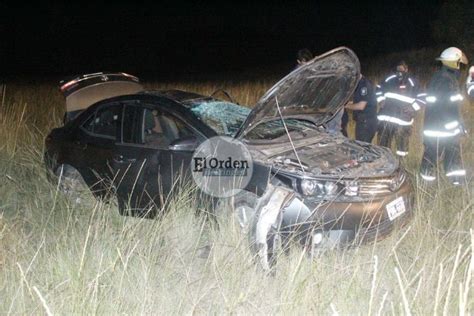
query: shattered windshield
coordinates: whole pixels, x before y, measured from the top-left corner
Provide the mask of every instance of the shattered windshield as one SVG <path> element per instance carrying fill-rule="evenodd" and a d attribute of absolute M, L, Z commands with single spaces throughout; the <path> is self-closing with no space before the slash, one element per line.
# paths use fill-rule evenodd
<path fill-rule="evenodd" d="M 191 111 L 203 122 L 214 130 L 220 135 L 224 135 L 232 137 L 235 135 L 247 117 L 251 110 L 248 108 L 229 102 L 213 100 L 206 100 L 195 104 L 191 107 Z"/>
<path fill-rule="evenodd" d="M 308 121 L 301 120 L 295 119 L 285 119 L 286 129 L 281 119 L 277 119 L 259 124 L 248 133 L 245 137 L 245 139 L 250 140 L 267 140 L 276 141 L 280 139 L 283 141 L 288 141 L 288 136 L 286 130 L 287 128 L 292 140 L 300 139 L 308 136 L 309 133 L 313 131 L 318 128 L 314 124 Z"/>

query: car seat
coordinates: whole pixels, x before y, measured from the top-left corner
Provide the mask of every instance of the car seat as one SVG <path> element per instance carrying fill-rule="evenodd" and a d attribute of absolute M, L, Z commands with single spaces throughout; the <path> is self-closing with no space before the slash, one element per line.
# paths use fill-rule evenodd
<path fill-rule="evenodd" d="M 161 114 L 158 118 L 159 121 L 165 135 L 165 136 L 169 142 L 170 143 L 179 138 L 180 137 L 178 128 L 176 122 L 172 119 Z"/>

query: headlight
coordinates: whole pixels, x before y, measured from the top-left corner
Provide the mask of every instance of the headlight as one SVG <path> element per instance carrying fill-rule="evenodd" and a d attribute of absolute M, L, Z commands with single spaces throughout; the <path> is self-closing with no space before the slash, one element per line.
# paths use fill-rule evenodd
<path fill-rule="evenodd" d="M 303 195 L 310 196 L 323 196 L 336 195 L 340 190 L 338 184 L 332 181 L 317 180 L 311 179 L 303 179 L 300 184 Z"/>
<path fill-rule="evenodd" d="M 325 194 L 329 195 L 333 195 L 337 193 L 338 189 L 337 185 L 335 183 L 331 182 L 327 182 L 324 184 L 324 188 Z"/>
<path fill-rule="evenodd" d="M 320 187 L 322 187 L 322 184 L 315 180 L 313 180 L 305 179 L 301 181 L 301 190 L 304 195 L 316 195 L 318 192 Z"/>

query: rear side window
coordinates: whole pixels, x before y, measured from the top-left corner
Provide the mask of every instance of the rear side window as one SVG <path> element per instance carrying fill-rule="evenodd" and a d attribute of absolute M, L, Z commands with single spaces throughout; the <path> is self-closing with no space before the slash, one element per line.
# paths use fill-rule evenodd
<path fill-rule="evenodd" d="M 97 110 L 95 114 L 88 119 L 82 126 L 82 128 L 91 134 L 95 136 L 107 138 L 115 140 L 119 134 L 120 130 L 121 115 L 121 111 L 122 107 L 118 105 L 104 107 Z"/>

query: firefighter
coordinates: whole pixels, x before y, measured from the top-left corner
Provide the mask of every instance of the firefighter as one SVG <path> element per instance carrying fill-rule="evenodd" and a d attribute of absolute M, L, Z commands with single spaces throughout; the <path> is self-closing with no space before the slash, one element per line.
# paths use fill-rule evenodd
<path fill-rule="evenodd" d="M 436 172 L 438 160 L 444 159 L 443 164 L 446 175 L 454 185 L 460 184 L 466 175 L 466 171 L 462 166 L 460 154 L 460 144 L 459 139 L 464 130 L 459 113 L 459 109 L 463 98 L 459 84 L 460 74 L 460 63 L 467 64 L 467 58 L 461 50 L 455 47 L 451 47 L 444 50 L 437 60 L 441 61 L 442 66 L 432 77 L 429 83 L 427 91 L 424 124 L 423 132 L 424 136 L 424 144 L 425 148 L 420 171 L 422 179 L 430 182 L 436 180 L 437 174 Z"/>
<path fill-rule="evenodd" d="M 377 100 L 381 106 L 377 116 L 379 123 L 378 132 L 379 140 L 379 145 L 391 148 L 392 139 L 396 141 L 396 154 L 401 157 L 408 155 L 408 143 L 416 111 L 420 111 L 420 102 L 416 99 L 423 96 L 418 94 L 419 88 L 418 82 L 408 73 L 408 65 L 402 60 L 396 64 L 395 71 L 385 78 L 377 88 Z"/>
<path fill-rule="evenodd" d="M 361 74 L 360 79 L 353 96 L 353 100 L 346 104 L 345 109 L 353 110 L 353 116 L 356 123 L 356 139 L 362 141 L 370 143 L 375 135 L 377 128 L 377 104 L 374 87 L 371 81 Z"/>
<path fill-rule="evenodd" d="M 466 91 L 470 98 L 473 99 L 474 99 L 474 66 L 471 66 L 469 70 L 469 74 L 467 78 L 466 85 Z"/>

